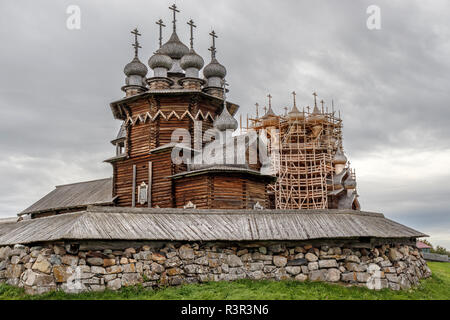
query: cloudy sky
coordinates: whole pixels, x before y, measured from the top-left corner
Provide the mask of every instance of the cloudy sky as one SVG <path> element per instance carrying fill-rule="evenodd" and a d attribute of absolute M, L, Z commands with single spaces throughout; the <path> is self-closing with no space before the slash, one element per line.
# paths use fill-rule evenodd
<path fill-rule="evenodd" d="M 344 147 L 356 170 L 361 203 L 364 210 L 382 212 L 388 217 L 431 235 L 432 243 L 450 248 L 450 80 L 450 4 L 449 0 L 321 1 L 184 0 L 175 2 L 182 11 L 178 18 L 178 35 L 188 44 L 189 30 L 185 22 L 191 18 L 197 23 L 195 46 L 208 62 L 209 33 L 213 28 L 219 35 L 217 42 L 219 61 L 227 67 L 231 100 L 241 106 L 241 113 L 253 115 L 255 101 L 265 105 L 267 93 L 272 93 L 276 113 L 282 113 L 285 106 L 291 106 L 291 92 L 295 89 L 300 106 L 311 105 L 313 90 L 330 106 L 332 98 L 344 117 Z M 113 119 L 108 103 L 123 97 L 120 87 L 124 84 L 123 66 L 132 59 L 131 30 L 138 26 L 142 34 L 140 59 L 146 62 L 157 46 L 158 31 L 155 21 L 161 17 L 166 23 L 165 40 L 169 37 L 171 14 L 167 8 L 172 2 L 164 0 L 141 1 L 31 0 L 0 2 L 0 64 L 1 68 L 0 87 L 1 124 L 0 129 L 0 217 L 13 216 L 53 189 L 56 185 L 112 176 L 111 166 L 101 162 L 114 154 L 109 142 L 116 134 L 120 124 Z M 78 5 L 81 10 L 81 30 L 69 30 L 66 26 L 68 5 Z M 371 4 L 381 8 L 381 30 L 368 30 L 366 23 L 369 16 L 366 11 Z"/>

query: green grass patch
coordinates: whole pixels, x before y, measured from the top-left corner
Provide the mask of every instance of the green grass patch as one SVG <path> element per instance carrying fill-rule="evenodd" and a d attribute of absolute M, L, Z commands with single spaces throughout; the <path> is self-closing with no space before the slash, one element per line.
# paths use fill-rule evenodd
<path fill-rule="evenodd" d="M 0 300 L 20 299 L 27 300 L 58 300 L 62 299 L 91 300 L 356 300 L 450 300 L 450 263 L 428 262 L 433 273 L 432 277 L 421 281 L 418 287 L 405 291 L 396 291 L 386 290 L 374 291 L 358 287 L 346 287 L 339 285 L 315 282 L 306 282 L 302 283 L 294 281 L 262 281 L 242 280 L 231 282 L 213 282 L 202 284 L 193 284 L 154 290 L 145 289 L 139 286 L 122 289 L 118 291 L 107 291 L 99 293 L 93 292 L 78 294 L 67 294 L 60 291 L 34 296 L 26 295 L 23 289 L 13 287 L 0 283 Z"/>

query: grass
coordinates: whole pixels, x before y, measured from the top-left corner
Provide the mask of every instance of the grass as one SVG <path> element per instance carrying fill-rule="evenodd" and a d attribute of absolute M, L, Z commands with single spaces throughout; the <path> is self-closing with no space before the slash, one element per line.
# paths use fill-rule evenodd
<path fill-rule="evenodd" d="M 26 295 L 22 289 L 0 284 L 0 300 L 65 300 L 69 299 L 84 300 L 218 300 L 356 300 L 450 300 L 450 263 L 428 262 L 433 274 L 431 278 L 422 280 L 418 287 L 405 291 L 391 291 L 386 289 L 378 291 L 372 291 L 365 288 L 353 287 L 314 282 L 307 282 L 303 283 L 292 281 L 259 281 L 243 280 L 232 282 L 214 282 L 203 284 L 194 284 L 153 290 L 149 290 L 139 287 L 124 288 L 117 292 L 109 291 L 98 293 L 67 294 L 60 291 L 34 296 Z"/>

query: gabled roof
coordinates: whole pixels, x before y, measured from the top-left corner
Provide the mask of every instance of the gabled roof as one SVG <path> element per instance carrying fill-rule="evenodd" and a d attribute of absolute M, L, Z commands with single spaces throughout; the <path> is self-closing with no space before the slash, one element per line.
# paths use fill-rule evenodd
<path fill-rule="evenodd" d="M 385 218 L 383 214 L 362 212 L 350 210 L 230 210 L 212 209 L 206 210 L 105 207 L 88 207 L 86 211 L 51 216 L 37 219 L 25 220 L 14 224 L 14 228 L 0 235 L 0 245 L 5 245 L 67 240 L 101 240 L 160 241 L 164 240 L 175 241 L 270 241 L 274 240 L 289 241 L 300 241 L 318 239 L 349 239 L 363 237 L 396 239 L 405 238 L 409 239 L 427 236 L 420 232 Z"/>
<path fill-rule="evenodd" d="M 67 209 L 85 208 L 88 205 L 102 205 L 113 204 L 112 191 L 112 178 L 110 178 L 97 180 L 58 186 L 51 192 L 29 207 L 21 212 L 18 216 L 33 213 L 39 213 Z"/>
<path fill-rule="evenodd" d="M 416 241 L 418 242 L 416 244 L 417 248 L 422 249 L 431 249 L 432 247 L 420 241 Z"/>

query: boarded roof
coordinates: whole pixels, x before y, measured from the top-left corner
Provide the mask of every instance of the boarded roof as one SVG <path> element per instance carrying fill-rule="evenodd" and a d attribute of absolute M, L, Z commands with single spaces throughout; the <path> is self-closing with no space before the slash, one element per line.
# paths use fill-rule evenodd
<path fill-rule="evenodd" d="M 113 204 L 112 193 L 112 178 L 90 181 L 58 186 L 51 192 L 22 212 L 19 215 L 52 211 L 60 209 L 65 209 L 82 208 L 88 205 L 92 205 Z"/>
<path fill-rule="evenodd" d="M 418 242 L 416 244 L 417 248 L 422 249 L 431 249 L 432 247 L 420 241 L 416 241 Z"/>
<path fill-rule="evenodd" d="M 6 234 L 7 233 L 13 229 L 15 228 L 18 218 L 16 217 L 14 218 L 4 218 L 0 219 L 0 235 Z"/>
<path fill-rule="evenodd" d="M 86 211 L 59 215 L 18 222 L 15 228 L 0 236 L 0 245 L 6 245 L 63 240 L 162 240 L 185 241 L 214 241 L 291 240 L 330 239 L 368 237 L 377 238 L 413 238 L 427 236 L 422 233 L 385 218 L 382 214 L 361 212 L 346 210 L 196 210 L 170 209 L 139 209 L 112 207 L 90 207 Z"/>

